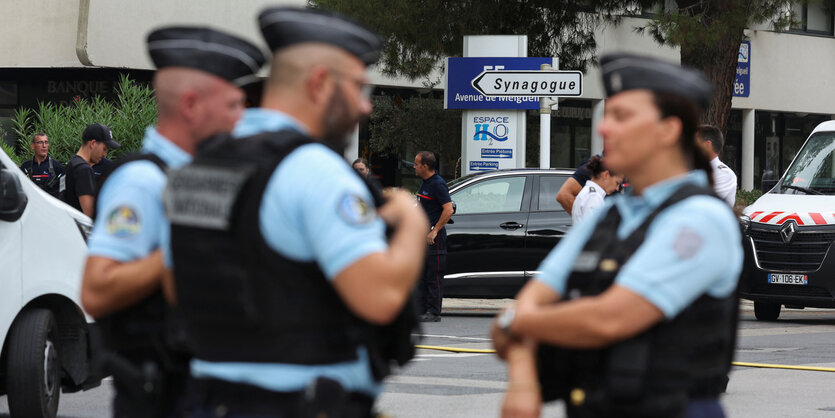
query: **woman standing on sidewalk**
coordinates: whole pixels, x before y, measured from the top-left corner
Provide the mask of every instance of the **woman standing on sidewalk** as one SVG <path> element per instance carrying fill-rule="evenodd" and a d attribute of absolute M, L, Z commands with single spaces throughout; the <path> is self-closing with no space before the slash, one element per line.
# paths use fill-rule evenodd
<path fill-rule="evenodd" d="M 542 400 L 565 399 L 569 417 L 720 417 L 724 415 L 717 399 L 732 356 L 737 302 L 733 295 L 743 258 L 740 233 L 734 213 L 709 190 L 710 166 L 705 156 L 698 151 L 693 140 L 700 113 L 712 99 L 712 86 L 701 73 L 647 57 L 621 54 L 601 58 L 601 70 L 608 98 L 604 118 L 599 128 L 604 140 L 606 166 L 631 179 L 632 192 L 615 197 L 570 232 L 540 265 L 541 275 L 523 288 L 514 306 L 499 315 L 491 333 L 500 357 L 508 362 L 508 388 L 502 411 L 505 417 L 538 416 Z"/>

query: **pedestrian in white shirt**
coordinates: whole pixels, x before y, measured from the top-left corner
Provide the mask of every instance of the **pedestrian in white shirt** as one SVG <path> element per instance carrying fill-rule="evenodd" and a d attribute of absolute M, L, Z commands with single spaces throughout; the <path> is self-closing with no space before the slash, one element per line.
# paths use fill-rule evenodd
<path fill-rule="evenodd" d="M 735 203 L 737 187 L 737 177 L 733 170 L 720 161 L 718 156 L 722 151 L 724 144 L 724 138 L 721 131 L 716 127 L 712 125 L 700 125 L 697 129 L 695 136 L 698 145 L 708 157 L 713 171 L 712 177 L 713 181 L 713 188 L 716 194 L 733 208 Z"/>
<path fill-rule="evenodd" d="M 593 156 L 586 164 L 586 168 L 591 174 L 591 179 L 587 181 L 584 186 L 576 197 L 573 204 L 571 215 L 574 224 L 597 208 L 603 205 L 605 196 L 614 192 L 618 189 L 623 179 L 623 176 L 611 172 L 604 167 L 603 162 L 600 156 Z"/>

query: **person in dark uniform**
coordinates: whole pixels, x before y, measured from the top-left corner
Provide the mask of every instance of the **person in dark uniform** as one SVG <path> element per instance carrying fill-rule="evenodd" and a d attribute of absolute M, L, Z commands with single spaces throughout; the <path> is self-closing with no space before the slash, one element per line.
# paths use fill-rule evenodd
<path fill-rule="evenodd" d="M 141 154 L 122 158 L 104 183 L 98 198 L 98 215 L 89 242 L 89 255 L 83 277 L 81 303 L 88 314 L 96 319 L 106 351 L 103 367 L 114 376 L 115 396 L 112 413 L 116 417 L 158 417 L 175 416 L 188 373 L 188 354 L 176 336 L 175 322 L 162 296 L 161 281 L 163 270 L 161 242 L 169 232 L 169 223 L 163 210 L 162 195 L 166 180 L 166 170 L 181 167 L 189 162 L 199 143 L 212 135 L 231 131 L 242 113 L 245 94 L 237 83 L 254 75 L 266 60 L 258 47 L 238 37 L 205 27 L 177 27 L 158 28 L 147 36 L 148 53 L 157 69 L 153 81 L 158 111 L 158 126 L 146 128 Z"/>
<path fill-rule="evenodd" d="M 426 237 L 427 253 L 422 277 L 418 285 L 418 293 L 423 314 L 420 319 L 424 322 L 437 322 L 441 321 L 442 297 L 442 282 L 446 268 L 446 232 L 445 227 L 453 213 L 453 206 L 446 182 L 437 172 L 437 161 L 435 155 L 428 151 L 421 151 L 416 155 L 414 169 L 416 175 L 423 180 L 416 195 L 429 220 L 431 230 Z"/>
<path fill-rule="evenodd" d="M 114 162 L 106 157 L 102 157 L 100 161 L 92 166 L 94 173 L 95 183 L 96 187 L 96 191 L 99 192 L 104 181 L 109 175 L 115 166 Z"/>
<path fill-rule="evenodd" d="M 63 201 L 91 218 L 95 217 L 95 197 L 97 193 L 94 171 L 92 165 L 96 164 L 107 155 L 108 149 L 118 149 L 120 144 L 113 139 L 110 128 L 105 125 L 95 123 L 87 126 L 82 134 L 82 145 L 77 152 L 66 165 L 65 174 L 63 181 L 59 188 Z"/>
<path fill-rule="evenodd" d="M 508 387 L 502 410 L 505 417 L 538 416 L 542 400 L 564 399 L 568 417 L 724 417 L 718 400 L 733 355 L 738 303 L 735 292 L 743 261 L 740 227 L 732 211 L 710 189 L 710 163 L 697 146 L 694 137 L 700 113 L 712 99 L 712 85 L 700 72 L 653 58 L 617 53 L 601 58 L 601 71 L 607 96 L 605 114 L 599 130 L 605 141 L 604 165 L 630 178 L 632 190 L 606 200 L 602 207 L 570 230 L 539 267 L 540 275 L 526 284 L 517 297 L 516 304 L 499 315 L 490 332 L 499 356 L 508 362 Z"/>
<path fill-rule="evenodd" d="M 345 137 L 372 111 L 365 68 L 376 61 L 382 44 L 378 36 L 350 20 L 325 11 L 290 7 L 264 9 L 258 18 L 262 34 L 273 52 L 270 75 L 266 82 L 261 108 L 247 109 L 231 138 L 204 145 L 191 164 L 170 173 L 164 204 L 171 220 L 171 240 L 164 247 L 166 263 L 173 271 L 176 308 L 187 322 L 187 334 L 195 350 L 190 370 L 194 379 L 189 390 L 197 417 L 224 416 L 312 417 L 317 416 L 369 417 L 391 362 L 404 363 L 413 351 L 406 307 L 423 262 L 427 222 L 411 195 L 402 190 L 376 197 L 340 154 L 348 144 Z M 386 223 L 393 229 L 387 242 Z"/>
<path fill-rule="evenodd" d="M 59 195 L 59 177 L 63 174 L 64 166 L 60 163 L 49 156 L 49 138 L 45 133 L 40 132 L 33 135 L 30 146 L 34 154 L 32 159 L 23 162 L 20 167 L 23 172 L 44 191 L 57 198 Z"/>

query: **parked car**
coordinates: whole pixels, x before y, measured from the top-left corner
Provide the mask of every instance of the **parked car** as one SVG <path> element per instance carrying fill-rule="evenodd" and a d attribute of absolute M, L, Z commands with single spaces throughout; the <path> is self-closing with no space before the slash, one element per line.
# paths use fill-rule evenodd
<path fill-rule="evenodd" d="M 741 297 L 754 301 L 755 315 L 758 320 L 777 320 L 783 305 L 792 308 L 812 307 L 835 308 L 835 254 L 832 249 L 835 238 L 835 142 L 835 121 L 826 121 L 816 127 L 777 184 L 751 205 L 744 209 L 742 219 L 745 230 L 746 267 L 740 287 Z"/>
<path fill-rule="evenodd" d="M 572 175 L 574 169 L 509 169 L 469 175 L 449 182 L 450 194 L 456 206 L 456 212 L 452 217 L 453 223 L 447 226 L 447 267 L 443 285 L 445 297 L 489 298 L 512 298 L 533 274 L 540 263 L 571 226 L 571 217 L 556 201 L 556 194 L 565 181 Z"/>
<path fill-rule="evenodd" d="M 87 250 L 85 241 L 92 224 L 89 218 L 43 191 L 25 176 L 4 152 L 0 152 L 0 274 L 0 340 L 2 344 L 0 355 L 0 395 L 7 395 L 11 417 L 52 417 L 56 415 L 61 391 L 72 392 L 97 386 L 101 379 L 93 372 L 87 318 L 79 304 L 81 277 Z"/>

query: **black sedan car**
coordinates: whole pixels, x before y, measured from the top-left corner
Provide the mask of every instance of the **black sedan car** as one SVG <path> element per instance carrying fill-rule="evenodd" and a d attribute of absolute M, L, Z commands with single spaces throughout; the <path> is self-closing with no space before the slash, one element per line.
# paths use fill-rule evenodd
<path fill-rule="evenodd" d="M 540 263 L 571 226 L 571 217 L 556 201 L 557 192 L 574 171 L 565 169 L 509 169 L 464 176 L 449 183 L 451 197 L 457 208 L 452 218 L 454 223 L 447 225 L 447 268 L 443 284 L 445 297 L 474 298 L 512 298 L 535 272 Z"/>

